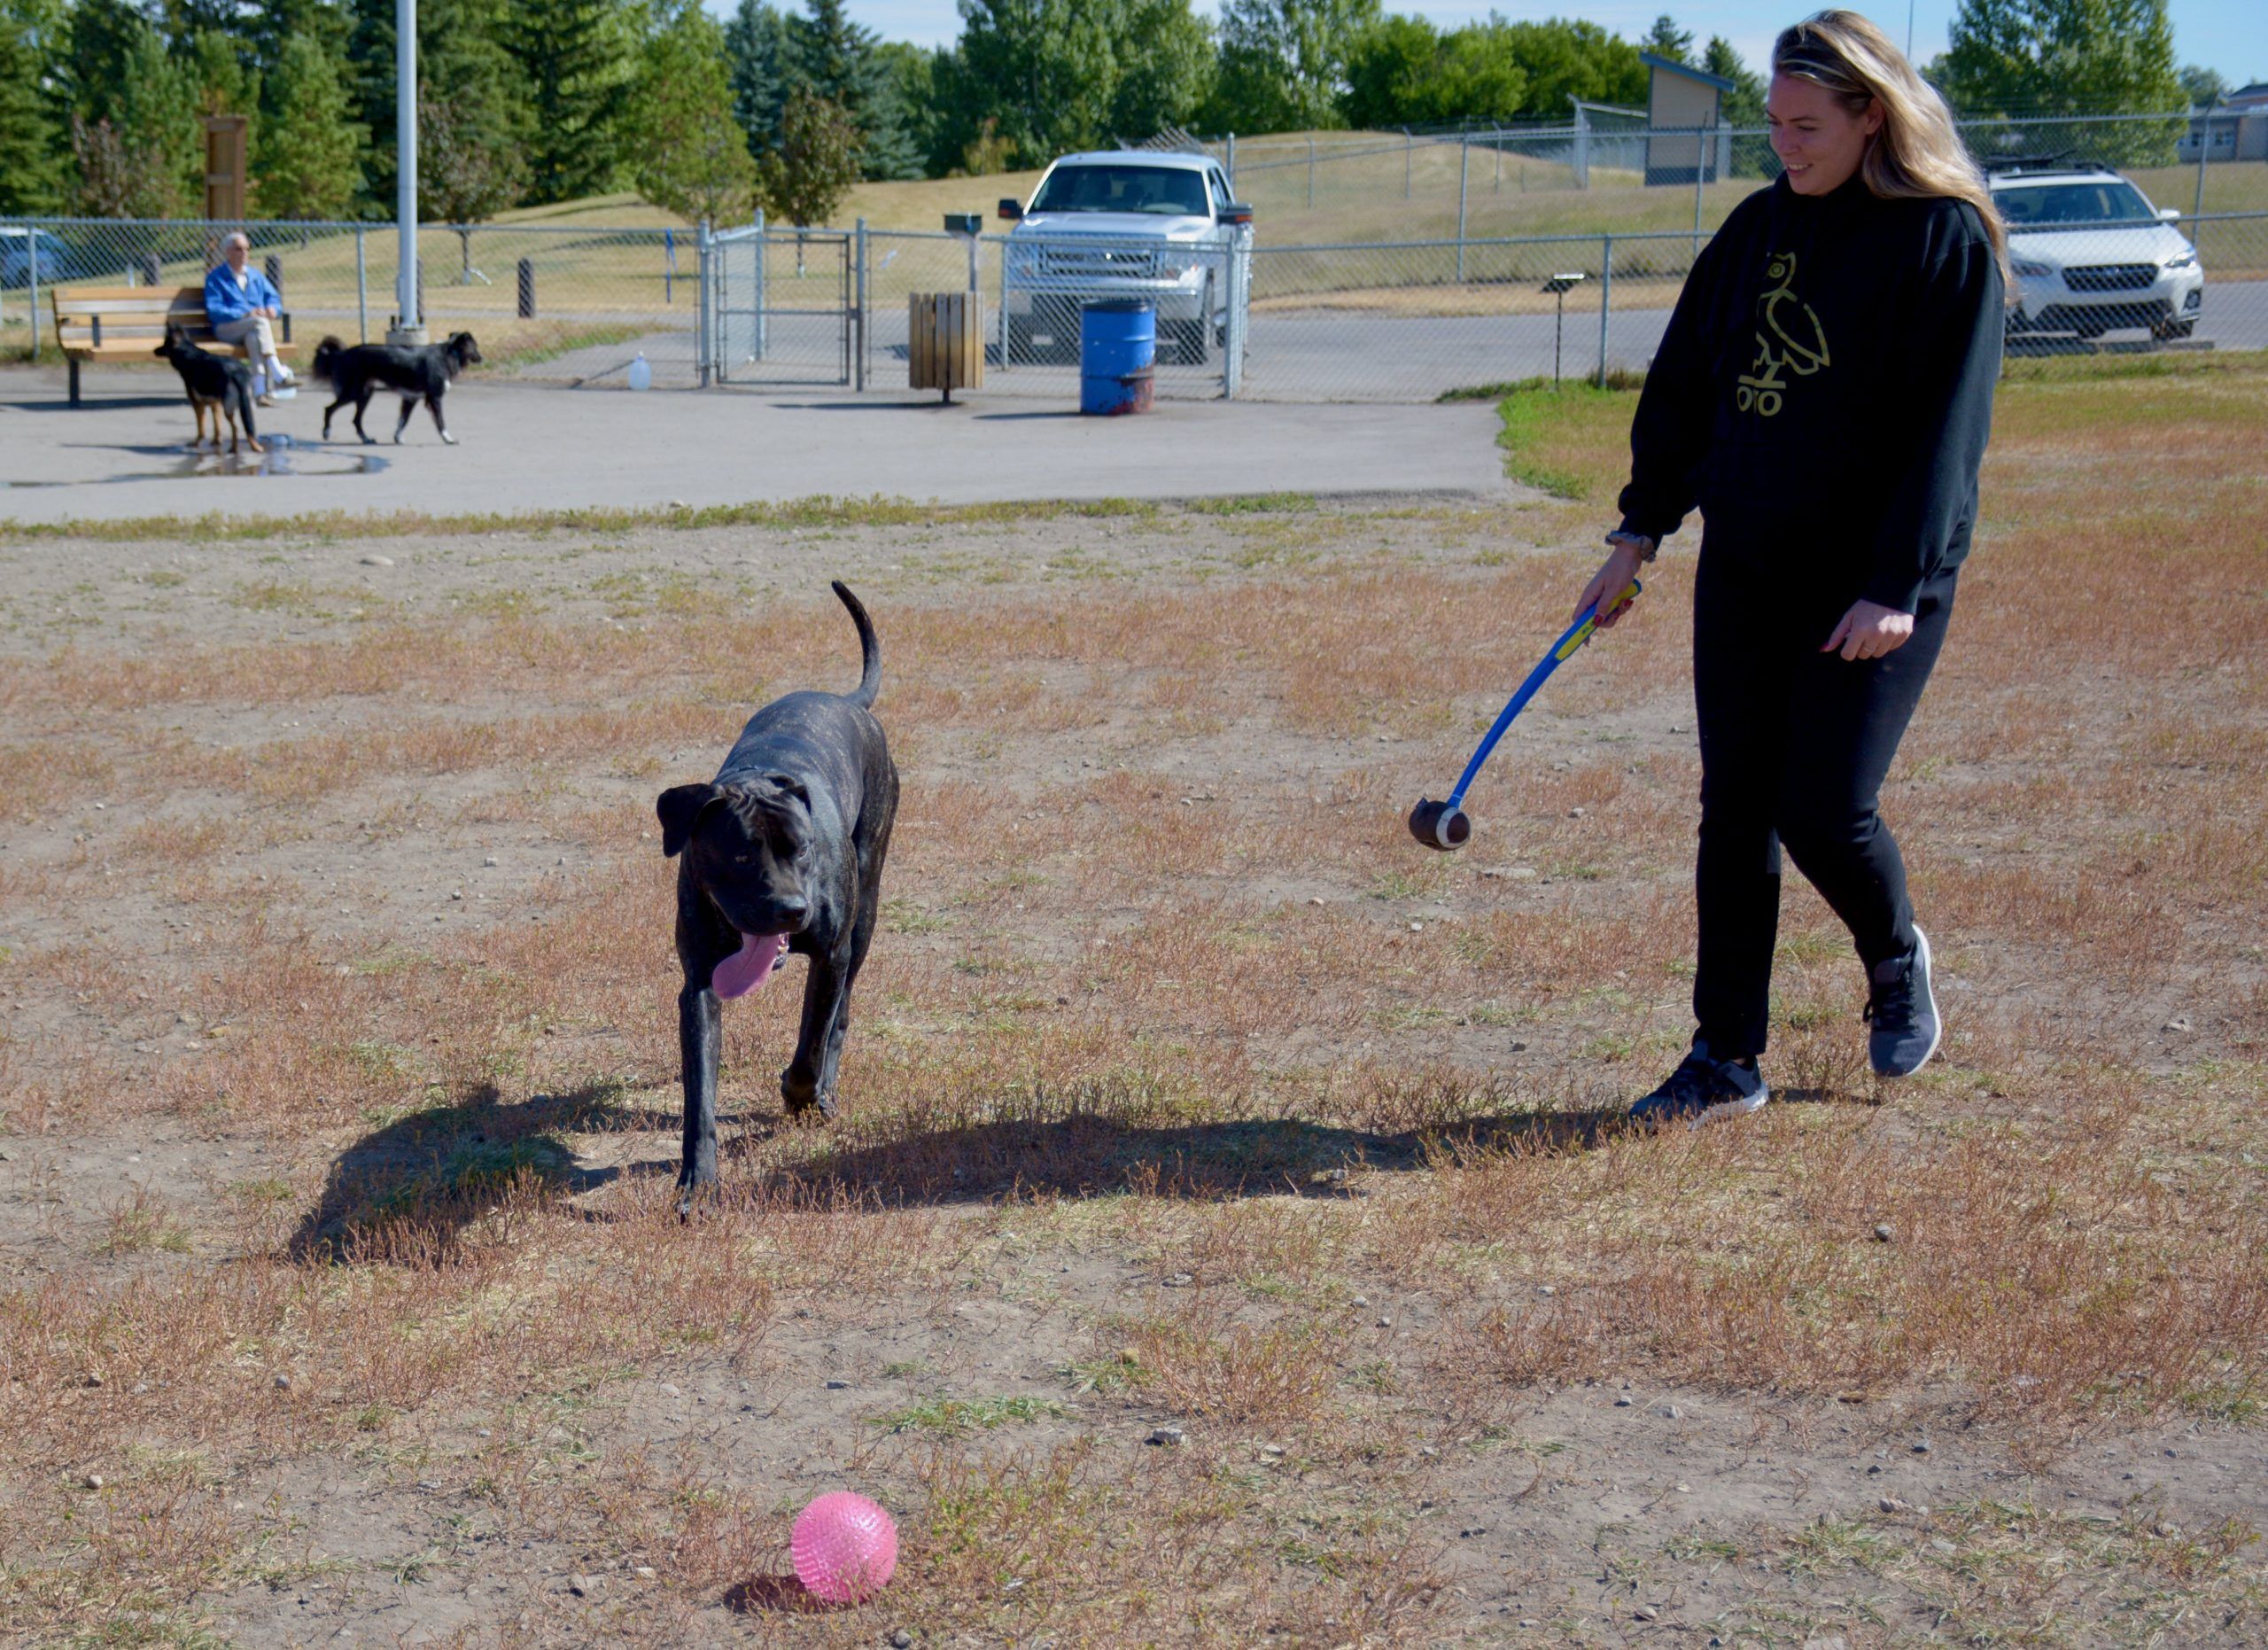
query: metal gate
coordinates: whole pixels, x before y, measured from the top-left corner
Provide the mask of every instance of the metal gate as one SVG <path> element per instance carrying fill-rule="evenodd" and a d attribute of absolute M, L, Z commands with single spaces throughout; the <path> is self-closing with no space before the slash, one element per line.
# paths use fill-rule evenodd
<path fill-rule="evenodd" d="M 846 386 L 853 380 L 857 310 L 854 286 L 854 236 L 847 230 L 772 230 L 760 224 L 713 234 L 708 243 L 708 382 Z"/>

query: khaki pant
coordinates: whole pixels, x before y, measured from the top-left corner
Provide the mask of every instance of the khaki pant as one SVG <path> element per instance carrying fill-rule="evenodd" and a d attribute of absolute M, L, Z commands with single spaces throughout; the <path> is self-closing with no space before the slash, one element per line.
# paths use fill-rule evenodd
<path fill-rule="evenodd" d="M 215 324 L 213 330 L 217 339 L 228 343 L 246 345 L 252 356 L 251 363 L 254 371 L 254 393 L 263 396 L 291 381 L 291 375 L 277 357 L 269 317 L 251 315 Z"/>
<path fill-rule="evenodd" d="M 260 315 L 252 315 L 217 323 L 213 327 L 215 337 L 223 342 L 237 344 L 251 341 L 251 352 L 256 362 L 273 360 L 276 354 L 270 318 Z"/>

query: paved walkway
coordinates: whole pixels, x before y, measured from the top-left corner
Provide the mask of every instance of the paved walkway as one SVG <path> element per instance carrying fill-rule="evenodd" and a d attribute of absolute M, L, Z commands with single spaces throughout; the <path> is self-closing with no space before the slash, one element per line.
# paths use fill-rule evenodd
<path fill-rule="evenodd" d="M 1503 494 L 1494 405 L 1379 406 L 1163 401 L 1147 416 L 1096 420 L 1028 398 L 975 398 L 950 409 L 897 392 L 863 397 L 821 392 L 568 390 L 474 382 L 457 386 L 447 401 L 457 447 L 443 447 L 421 409 L 400 448 L 389 441 L 398 401 L 374 401 L 365 422 L 384 445 L 360 446 L 342 413 L 329 444 L 318 440 L 326 393 L 317 385 L 260 418 L 272 451 L 265 461 L 190 455 L 191 416 L 170 379 L 139 372 L 89 370 L 83 405 L 68 407 L 59 368 L 0 370 L 0 519 L 30 522 L 206 515 L 286 517 L 315 512 L 463 514 L 587 507 L 703 506 L 831 495 L 955 502 L 1114 497 L 1179 498 L 1282 491 L 1328 494 Z"/>

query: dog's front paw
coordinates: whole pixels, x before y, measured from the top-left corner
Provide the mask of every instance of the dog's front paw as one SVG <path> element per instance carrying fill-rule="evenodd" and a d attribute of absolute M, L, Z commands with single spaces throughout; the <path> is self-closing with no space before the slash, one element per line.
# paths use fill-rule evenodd
<path fill-rule="evenodd" d="M 837 1115 L 837 1105 L 832 1094 L 820 1093 L 808 1079 L 802 1079 L 791 1070 L 781 1074 L 781 1093 L 791 1121 L 830 1121 Z"/>

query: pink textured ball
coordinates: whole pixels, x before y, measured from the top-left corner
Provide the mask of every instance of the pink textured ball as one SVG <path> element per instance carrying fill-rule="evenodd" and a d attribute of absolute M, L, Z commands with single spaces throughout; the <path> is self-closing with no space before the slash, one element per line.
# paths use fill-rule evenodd
<path fill-rule="evenodd" d="M 813 1596 L 830 1604 L 853 1603 L 877 1593 L 894 1574 L 898 1547 L 897 1528 L 889 1513 L 877 1503 L 854 1492 L 838 1490 L 815 1498 L 796 1518 L 792 1532 L 791 1553 L 796 1576 Z"/>

